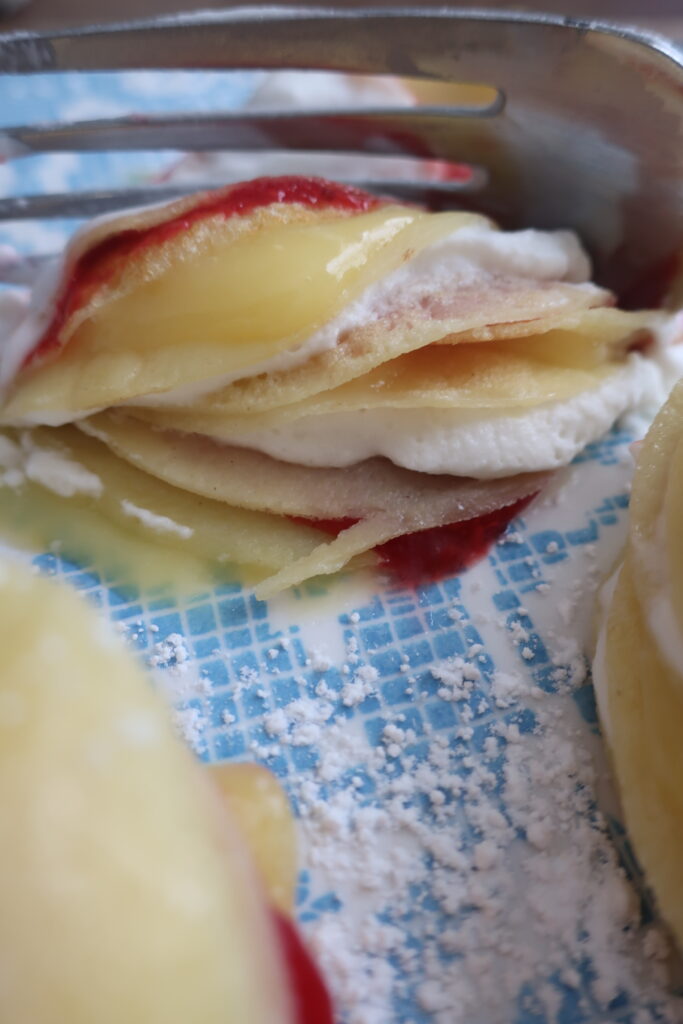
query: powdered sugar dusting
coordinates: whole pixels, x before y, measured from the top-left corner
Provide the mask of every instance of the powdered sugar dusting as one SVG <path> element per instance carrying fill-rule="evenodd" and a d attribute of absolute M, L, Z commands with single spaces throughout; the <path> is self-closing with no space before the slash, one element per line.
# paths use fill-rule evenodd
<path fill-rule="evenodd" d="M 666 935 L 656 923 L 642 924 L 640 898 L 626 874 L 613 842 L 614 820 L 595 803 L 605 784 L 605 763 L 599 740 L 580 712 L 585 701 L 586 650 L 594 591 L 620 541 L 616 533 L 596 546 L 588 529 L 573 553 L 556 529 L 557 509 L 572 496 L 577 474 L 569 474 L 537 515 L 533 549 L 524 530 L 511 530 L 498 547 L 502 553 L 463 578 L 461 599 L 444 608 L 436 591 L 425 600 L 424 627 L 430 637 L 461 635 L 458 652 L 419 665 L 419 644 L 397 644 L 391 685 L 366 652 L 365 627 L 377 614 L 376 602 L 350 614 L 341 661 L 307 650 L 309 696 L 265 714 L 268 741 L 258 753 L 269 764 L 288 750 L 314 748 L 316 762 L 286 777 L 300 818 L 305 860 L 314 888 L 301 910 L 307 936 L 328 977 L 345 1023 L 390 1024 L 397 1020 L 458 1024 L 486 1024 L 632 1021 L 637 1024 L 683 1020 L 683 1003 L 668 991 L 670 949 Z M 506 589 L 499 593 L 498 611 L 486 611 L 489 595 L 498 593 L 510 559 L 528 578 L 524 603 Z M 610 465 L 615 484 L 624 479 L 626 464 L 621 458 Z M 407 703 L 392 704 L 391 695 L 400 681 Z"/>
<path fill-rule="evenodd" d="M 308 701 L 304 721 L 326 726 L 321 759 L 313 774 L 293 784 L 310 866 L 335 890 L 347 913 L 321 917 L 309 928 L 309 937 L 351 1024 L 381 1024 L 393 1021 L 397 1002 L 411 999 L 438 1024 L 506 1024 L 524 989 L 544 1021 L 559 1023 L 569 1000 L 578 1000 L 586 1013 L 608 1013 L 612 1003 L 635 989 L 658 1005 L 662 1021 L 679 1021 L 683 1005 L 663 997 L 666 941 L 660 930 L 639 931 L 639 907 L 612 845 L 605 820 L 593 805 L 597 769 L 569 693 L 548 694 L 531 687 L 521 674 L 495 672 L 491 692 L 501 714 L 490 717 L 478 751 L 469 726 L 461 728 L 461 743 L 432 732 L 416 751 L 416 733 L 395 721 L 385 725 L 380 743 L 369 756 L 364 740 L 343 724 L 331 723 L 328 703 Z M 468 674 L 479 679 L 477 667 L 459 658 L 431 670 L 442 685 L 437 696 L 446 703 L 465 701 L 471 693 Z M 278 710 L 270 721 L 280 743 L 297 743 L 301 706 Z M 533 712 L 533 729 L 524 729 L 525 715 Z M 412 994 L 408 979 L 423 978 Z M 436 913 L 425 917 L 419 910 L 428 906 Z M 441 932 L 438 921 L 452 922 Z"/>

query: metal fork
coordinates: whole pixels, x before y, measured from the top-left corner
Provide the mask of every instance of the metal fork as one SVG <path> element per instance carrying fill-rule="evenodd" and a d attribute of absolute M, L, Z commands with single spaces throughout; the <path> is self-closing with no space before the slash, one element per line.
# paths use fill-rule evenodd
<path fill-rule="evenodd" d="M 427 107 L 405 110 L 388 109 L 172 115 L 8 128 L 0 134 L 0 155 L 12 160 L 31 153 L 63 151 L 179 149 L 196 150 L 299 150 L 404 154 L 468 163 L 484 170 L 453 197 L 459 206 L 486 210 L 508 227 L 574 228 L 592 253 L 599 282 L 622 291 L 671 262 L 680 251 L 683 232 L 683 66 L 681 50 L 666 39 L 593 21 L 544 15 L 434 9 L 329 10 L 325 9 L 252 8 L 202 12 L 104 27 L 43 34 L 19 33 L 0 37 L 0 72 L 14 74 L 65 70 L 310 68 L 495 85 L 498 98 L 484 109 Z M 134 204 L 141 196 L 130 191 L 77 197 L 17 197 L 1 204 L 1 218 L 77 215 Z M 377 178 L 365 184 L 384 193 L 407 187 Z M 417 181 L 411 195 L 420 199 L 426 188 Z"/>

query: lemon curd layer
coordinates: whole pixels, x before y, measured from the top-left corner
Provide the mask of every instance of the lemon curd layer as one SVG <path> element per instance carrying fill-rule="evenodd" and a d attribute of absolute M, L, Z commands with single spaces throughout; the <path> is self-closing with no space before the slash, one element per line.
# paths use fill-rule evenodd
<path fill-rule="evenodd" d="M 111 281 L 104 296 L 75 318 L 79 321 L 58 356 L 22 373 L 20 385 L 3 412 L 7 421 L 50 410 L 87 411 L 145 395 L 170 392 L 199 382 L 234 378 L 297 348 L 365 289 L 428 246 L 466 226 L 489 225 L 485 218 L 459 213 L 428 214 L 415 209 L 393 205 L 351 217 L 279 220 L 247 230 L 231 221 L 212 231 L 205 223 L 162 246 L 152 262 L 146 258 L 132 288 L 129 269 L 120 289 Z"/>

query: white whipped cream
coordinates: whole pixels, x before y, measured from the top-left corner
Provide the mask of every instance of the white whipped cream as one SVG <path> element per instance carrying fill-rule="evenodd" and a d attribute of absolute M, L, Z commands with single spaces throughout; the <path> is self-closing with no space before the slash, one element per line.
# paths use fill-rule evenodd
<path fill-rule="evenodd" d="M 636 353 L 594 388 L 562 401 L 549 402 L 526 410 L 488 410 L 383 408 L 309 416 L 274 428 L 237 433 L 234 437 L 222 433 L 220 439 L 263 451 L 278 459 L 314 466 L 346 466 L 374 456 L 385 456 L 398 465 L 423 472 L 494 478 L 521 472 L 550 469 L 565 465 L 589 443 L 604 434 L 625 410 L 648 403 L 661 394 L 661 374 L 656 363 Z"/>
<path fill-rule="evenodd" d="M 26 297 L 23 290 L 19 291 L 15 300 L 11 292 L 0 308 L 0 392 L 5 391 L 19 370 L 27 356 L 35 347 L 51 323 L 64 264 L 62 257 L 56 257 L 46 262 L 36 280 L 30 295 Z"/>

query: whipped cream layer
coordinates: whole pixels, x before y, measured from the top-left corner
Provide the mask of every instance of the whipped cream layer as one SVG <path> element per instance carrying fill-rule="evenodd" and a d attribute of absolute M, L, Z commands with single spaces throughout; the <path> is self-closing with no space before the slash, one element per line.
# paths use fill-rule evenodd
<path fill-rule="evenodd" d="M 596 387 L 562 401 L 551 402 L 525 410 L 488 410 L 383 408 L 305 417 L 278 427 L 235 434 L 234 439 L 221 433 L 221 440 L 256 449 L 283 460 L 312 466 L 346 466 L 374 456 L 385 456 L 397 465 L 423 472 L 493 478 L 521 472 L 552 469 L 568 464 L 587 444 L 604 434 L 624 411 L 660 401 L 663 390 L 662 375 L 656 362 L 634 353 Z"/>

